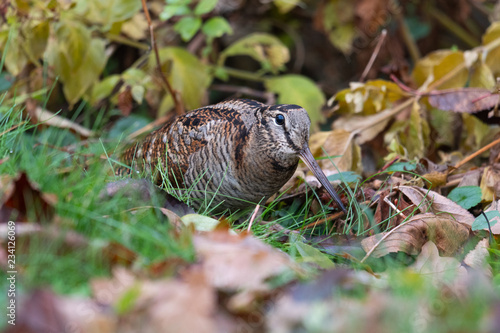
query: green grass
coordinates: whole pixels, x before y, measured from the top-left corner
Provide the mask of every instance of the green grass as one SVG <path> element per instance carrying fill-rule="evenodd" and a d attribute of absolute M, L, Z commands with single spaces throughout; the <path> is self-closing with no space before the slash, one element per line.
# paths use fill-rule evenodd
<path fill-rule="evenodd" d="M 109 261 L 103 254 L 103 250 L 113 243 L 121 244 L 136 253 L 139 257 L 138 264 L 147 267 L 155 262 L 171 258 L 178 258 L 189 261 L 193 259 L 194 253 L 190 242 L 175 234 L 171 226 L 161 212 L 151 206 L 157 206 L 158 198 L 153 198 L 151 202 L 143 202 L 138 198 L 134 199 L 117 196 L 110 198 L 99 195 L 106 183 L 113 180 L 110 166 L 101 156 L 116 146 L 116 142 L 103 142 L 99 140 L 89 140 L 85 144 L 69 131 L 51 127 L 42 130 L 27 123 L 22 123 L 21 107 L 3 107 L 0 111 L 0 143 L 0 175 L 14 177 L 24 171 L 31 182 L 38 184 L 41 192 L 56 194 L 57 200 L 54 209 L 54 215 L 49 217 L 39 217 L 36 213 L 36 208 L 29 202 L 28 220 L 44 225 L 53 224 L 63 232 L 76 231 L 85 237 L 89 245 L 76 249 L 68 248 L 63 236 L 38 242 L 36 237 L 17 236 L 17 242 L 17 259 L 18 267 L 22 267 L 25 273 L 20 281 L 21 289 L 49 285 L 57 292 L 68 293 L 88 290 L 88 283 L 91 278 L 110 274 Z"/>

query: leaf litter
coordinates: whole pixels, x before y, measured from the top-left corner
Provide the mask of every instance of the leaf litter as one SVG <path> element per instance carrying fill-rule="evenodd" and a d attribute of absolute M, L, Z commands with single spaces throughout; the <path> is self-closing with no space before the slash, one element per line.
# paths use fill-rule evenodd
<path fill-rule="evenodd" d="M 302 165 L 280 193 L 286 193 L 275 205 L 273 219 L 291 212 L 307 220 L 309 224 L 278 224 L 286 237 L 278 240 L 283 250 L 279 250 L 264 242 L 265 233 L 248 232 L 235 222 L 233 231 L 225 227 L 225 220 L 199 215 L 169 195 L 157 208 L 175 228 L 176 240 L 192 241 L 195 253 L 193 262 L 179 260 L 148 262 L 125 244 L 114 242 L 101 244 L 102 254 L 112 269 L 111 277 L 92 277 L 90 296 L 58 295 L 45 286 L 24 293 L 20 299 L 18 324 L 7 332 L 65 331 L 69 328 L 83 332 L 207 332 L 374 331 L 387 332 L 396 331 L 395 322 L 410 331 L 424 331 L 441 326 L 440 318 L 457 309 L 456 304 L 469 304 L 473 307 L 488 306 L 476 323 L 487 332 L 498 331 L 499 298 L 492 277 L 495 244 L 490 244 L 488 233 L 499 234 L 498 149 L 478 150 L 499 133 L 495 126 L 486 126 L 470 115 L 498 108 L 498 94 L 476 77 L 479 72 L 493 75 L 499 47 L 499 24 L 491 24 L 481 46 L 469 51 L 441 50 L 417 60 L 413 72 L 404 74 L 411 87 L 383 80 L 354 83 L 331 98 L 328 104 L 339 117 L 329 130 L 311 136 L 311 150 L 328 176 L 339 175 L 348 170 L 361 176 L 341 185 L 352 208 L 347 216 L 337 215 L 323 205 L 329 201 L 318 189 L 317 182 Z M 14 176 L 2 177 L 1 213 L 5 222 L 15 214 L 17 221 L 30 221 L 17 226 L 19 244 L 37 239 L 48 243 L 58 238 L 64 245 L 61 251 L 71 253 L 96 244 L 78 233 L 60 231 L 68 223 L 56 215 L 57 195 L 43 192 L 23 171 Z M 94 136 L 93 132 L 71 121 L 37 108 L 35 114 L 47 126 L 65 128 L 83 137 Z M 357 4 L 357 14 L 364 23 L 377 22 L 385 1 L 366 1 Z M 456 186 L 476 186 L 468 195 L 475 197 L 468 210 L 445 196 Z M 270 62 L 262 50 L 263 36 L 251 37 L 257 45 L 232 44 L 260 62 Z M 148 185 L 126 181 L 125 196 L 137 196 L 145 200 L 157 195 Z M 3 223 L 0 235 L 2 249 L 0 264 L 6 268 L 8 253 L 4 250 L 9 236 Z M 460 117 L 444 123 L 430 108 L 460 113 Z M 271 44 L 279 47 L 282 63 L 270 63 L 275 71 L 288 60 L 288 49 L 277 40 Z M 105 200 L 122 190 L 122 186 L 111 182 L 101 198 Z M 27 197 L 39 207 L 36 224 L 28 214 Z M 187 51 L 162 49 L 166 58 L 183 58 Z M 132 104 L 130 96 L 123 94 L 119 108 L 127 114 Z M 444 137 L 444 126 L 461 129 L 453 140 Z M 334 21 L 321 28 L 333 36 L 341 31 Z M 322 96 L 311 105 L 317 120 L 327 115 L 319 113 Z M 189 100 L 201 103 L 203 89 L 196 89 Z M 477 222 L 480 215 L 475 208 L 485 212 L 492 219 Z M 288 207 L 307 202 L 307 212 Z M 495 112 L 486 114 L 486 124 L 492 124 Z M 475 331 L 461 326 L 460 318 L 452 318 L 463 331 Z M 205 88 L 209 80 L 204 76 L 197 84 Z M 398 162 L 416 167 L 390 168 Z M 19 246 L 20 256 L 29 252 L 28 246 Z M 286 95 L 267 80 L 266 84 L 281 95 Z M 346 55 L 350 50 L 347 44 L 338 44 Z M 484 51 L 485 60 L 470 56 Z M 162 104 L 166 108 L 173 103 L 167 96 Z M 482 87 L 463 87 L 469 81 Z M 468 5 L 461 1 L 460 8 L 464 14 Z M 447 142 L 448 147 L 438 147 L 435 142 Z M 192 63 L 202 68 L 197 59 L 189 58 Z M 73 96 L 82 89 L 64 92 Z M 331 20 L 318 14 L 318 20 Z M 227 47 L 225 57 L 233 56 Z M 381 167 L 379 161 L 383 158 L 387 164 Z M 123 213 L 134 214 L 135 208 Z M 403 257 L 404 265 L 395 260 Z M 436 287 L 432 290 L 423 280 Z"/>

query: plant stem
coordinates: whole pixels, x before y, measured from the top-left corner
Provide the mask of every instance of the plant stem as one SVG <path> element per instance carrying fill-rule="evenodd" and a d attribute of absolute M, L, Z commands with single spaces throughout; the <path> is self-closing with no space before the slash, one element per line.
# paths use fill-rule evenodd
<path fill-rule="evenodd" d="M 227 67 L 223 67 L 224 71 L 226 71 L 228 75 L 233 76 L 233 77 L 242 79 L 247 80 L 259 82 L 264 82 L 266 78 L 259 74 L 247 71 L 231 68 Z"/>
<path fill-rule="evenodd" d="M 427 13 L 435 19 L 443 26 L 447 29 L 454 34 L 464 42 L 471 47 L 475 47 L 479 45 L 479 43 L 474 36 L 473 36 L 468 32 L 456 23 L 450 18 L 442 12 L 429 4 L 426 8 Z"/>

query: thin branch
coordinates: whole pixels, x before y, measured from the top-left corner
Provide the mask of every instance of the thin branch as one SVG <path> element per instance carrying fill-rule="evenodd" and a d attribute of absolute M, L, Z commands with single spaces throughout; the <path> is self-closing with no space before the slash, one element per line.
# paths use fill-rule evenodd
<path fill-rule="evenodd" d="M 184 109 L 182 101 L 177 91 L 175 91 L 164 74 L 161 68 L 161 63 L 159 53 L 157 46 L 152 23 L 150 16 L 149 11 L 146 4 L 146 0 L 141 0 L 143 9 L 147 20 L 149 29 L 150 31 L 151 47 L 154 51 L 155 56 L 157 65 L 157 69 L 162 80 L 166 87 L 168 91 L 171 95 L 174 102 L 176 114 L 180 115 L 184 113 Z"/>
<path fill-rule="evenodd" d="M 465 158 L 461 161 L 457 163 L 454 167 L 456 169 L 460 168 L 460 167 L 468 162 L 474 158 L 480 155 L 486 151 L 490 149 L 494 146 L 498 144 L 500 144 L 500 138 L 492 142 L 480 149 L 474 153 Z"/>
<path fill-rule="evenodd" d="M 251 217 L 248 227 L 247 231 L 250 232 L 251 230 L 252 225 L 260 208 L 260 206 L 261 205 L 257 204 Z"/>
<path fill-rule="evenodd" d="M 430 4 L 426 9 L 427 13 L 429 14 L 439 23 L 460 39 L 465 43 L 471 47 L 475 47 L 479 45 L 479 41 L 472 35 L 449 17 L 445 14 Z"/>
<path fill-rule="evenodd" d="M 368 73 L 372 67 L 374 62 L 376 59 L 380 51 L 381 47 L 384 42 L 387 35 L 387 30 L 383 28 L 380 35 L 376 46 L 371 56 L 369 61 L 366 66 L 360 78 L 360 82 L 363 82 L 368 74 Z"/>

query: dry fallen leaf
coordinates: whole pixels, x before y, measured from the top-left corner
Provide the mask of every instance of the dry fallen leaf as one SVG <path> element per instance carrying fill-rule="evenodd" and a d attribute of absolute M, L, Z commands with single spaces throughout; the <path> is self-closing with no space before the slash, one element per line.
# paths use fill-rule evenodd
<path fill-rule="evenodd" d="M 341 129 L 328 132 L 319 132 L 312 135 L 310 141 L 310 147 L 311 151 L 314 156 L 330 156 L 331 160 L 329 159 L 319 160 L 318 163 L 324 171 L 334 171 L 335 173 L 339 171 L 358 170 L 359 168 L 358 164 L 360 160 L 359 153 L 359 146 L 353 143 L 351 133 Z"/>
<path fill-rule="evenodd" d="M 384 130 L 388 123 L 394 117 L 394 111 L 391 109 L 387 109 L 372 115 L 362 116 L 351 115 L 340 118 L 334 122 L 333 127 L 335 129 L 342 129 L 349 132 L 359 132 L 356 136 L 356 141 L 359 145 L 372 140 L 380 133 Z"/>
<path fill-rule="evenodd" d="M 473 268 L 477 270 L 484 271 L 487 276 L 492 277 L 492 273 L 491 268 L 488 263 L 489 253 L 488 249 L 489 247 L 489 241 L 486 237 L 477 244 L 475 248 L 468 253 L 464 259 L 464 263 Z"/>
<path fill-rule="evenodd" d="M 215 291 L 209 284 L 199 267 L 194 266 L 184 272 L 180 278 L 159 280 L 141 279 L 123 269 L 115 269 L 113 279 L 93 279 L 92 284 L 94 296 L 101 304 L 113 305 L 115 309 L 119 309 L 119 325 L 116 332 L 170 332 L 174 333 L 181 332 L 218 332 L 215 320 Z"/>
<path fill-rule="evenodd" d="M 46 110 L 44 110 L 40 107 L 36 107 L 33 112 L 32 116 L 35 118 L 38 123 L 42 123 L 46 125 L 52 126 L 65 129 L 69 129 L 75 132 L 83 137 L 89 137 L 94 136 L 95 133 L 88 129 L 78 124 L 51 112 Z"/>
<path fill-rule="evenodd" d="M 4 175 L 0 176 L 0 221 L 5 221 L 14 220 L 23 222 L 28 221 L 27 210 L 34 211 L 38 220 L 51 220 L 54 214 L 54 207 L 58 199 L 56 195 L 52 193 L 45 193 L 41 191 L 39 185 L 29 179 L 26 173 L 22 172 L 13 177 L 9 175 Z"/>
<path fill-rule="evenodd" d="M 267 279 L 295 268 L 294 264 L 290 258 L 282 252 L 248 234 L 233 235 L 227 230 L 219 230 L 212 232 L 194 235 L 193 239 L 195 250 L 202 263 L 202 268 L 204 273 L 211 285 L 217 288 L 232 291 L 244 290 L 253 291 L 265 291 L 271 289 L 266 282 Z"/>
<path fill-rule="evenodd" d="M 433 283 L 447 282 L 456 278 L 459 274 L 463 275 L 468 273 L 466 270 L 457 259 L 449 257 L 440 257 L 439 254 L 438 249 L 432 241 L 429 241 L 422 246 L 422 250 L 417 258 L 415 263 L 410 267 L 414 270 L 423 275 L 432 279 Z"/>
<path fill-rule="evenodd" d="M 500 197 L 500 171 L 498 167 L 494 166 L 489 166 L 485 168 L 482 176 L 480 184 L 482 195 L 482 201 L 489 202 L 496 198 Z"/>
<path fill-rule="evenodd" d="M 500 101 L 500 96 L 497 94 L 492 94 L 491 91 L 483 88 L 457 88 L 455 89 L 449 89 L 432 92 L 432 93 L 428 98 L 430 104 L 434 107 L 443 110 L 457 112 L 473 113 L 494 108 Z"/>
<path fill-rule="evenodd" d="M 469 233 L 469 228 L 463 224 L 459 223 L 446 214 L 436 215 L 429 213 L 416 215 L 393 231 L 376 234 L 365 239 L 361 243 L 364 250 L 368 252 L 377 245 L 380 240 L 389 234 L 375 249 L 371 255 L 375 257 L 379 257 L 396 252 L 404 252 L 411 255 L 416 255 L 420 253 L 422 246 L 430 240 L 436 244 L 441 254 L 445 256 L 453 255 L 464 243 L 468 239 Z"/>
<path fill-rule="evenodd" d="M 16 325 L 8 328 L 5 332 L 12 333 L 66 332 L 70 331 L 75 332 L 93 332 L 112 333 L 117 332 L 117 320 L 112 315 L 108 308 L 104 307 L 92 300 L 88 299 L 56 295 L 52 292 L 45 289 L 32 291 L 29 295 L 20 298 L 19 303 L 19 310 L 16 315 Z"/>
<path fill-rule="evenodd" d="M 401 191 L 406 196 L 407 196 L 414 205 L 419 206 L 420 211 L 424 213 L 430 210 L 431 211 L 437 214 L 446 213 L 450 215 L 459 222 L 471 226 L 474 220 L 474 216 L 469 212 L 451 200 L 431 190 L 427 190 L 422 188 L 410 186 L 400 186 L 396 188 Z"/>

